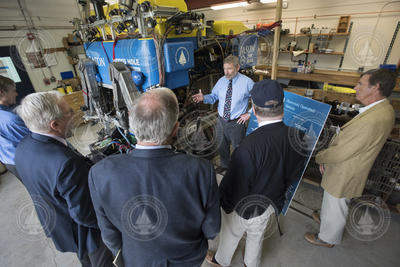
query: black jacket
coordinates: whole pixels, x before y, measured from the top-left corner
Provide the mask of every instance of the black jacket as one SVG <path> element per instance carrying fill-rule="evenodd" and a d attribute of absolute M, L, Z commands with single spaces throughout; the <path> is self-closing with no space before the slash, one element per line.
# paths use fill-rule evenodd
<path fill-rule="evenodd" d="M 289 186 L 295 183 L 300 179 L 305 163 L 305 158 L 298 153 L 292 146 L 289 141 L 289 127 L 282 122 L 278 122 L 263 126 L 257 129 L 243 140 L 240 146 L 233 152 L 228 170 L 219 187 L 221 199 L 221 205 L 225 212 L 230 213 L 234 210 L 242 217 L 246 219 L 261 215 L 270 203 L 259 203 L 269 199 L 275 206 L 277 212 L 281 212 L 285 199 L 285 193 Z M 257 199 L 253 196 L 262 196 Z"/>

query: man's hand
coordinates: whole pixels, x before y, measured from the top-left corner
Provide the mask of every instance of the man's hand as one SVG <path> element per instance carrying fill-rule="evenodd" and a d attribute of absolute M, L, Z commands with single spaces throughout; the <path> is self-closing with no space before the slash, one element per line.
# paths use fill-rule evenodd
<path fill-rule="evenodd" d="M 323 164 L 321 164 L 320 163 L 319 168 L 321 175 L 323 175 L 325 170 Z"/>
<path fill-rule="evenodd" d="M 192 100 L 197 103 L 198 103 L 204 100 L 204 96 L 201 91 L 200 89 L 199 92 L 199 93 L 195 95 L 192 96 Z"/>
<path fill-rule="evenodd" d="M 245 124 L 248 119 L 250 118 L 250 114 L 248 113 L 244 113 L 246 114 L 242 114 L 239 118 L 237 122 L 239 124 Z"/>

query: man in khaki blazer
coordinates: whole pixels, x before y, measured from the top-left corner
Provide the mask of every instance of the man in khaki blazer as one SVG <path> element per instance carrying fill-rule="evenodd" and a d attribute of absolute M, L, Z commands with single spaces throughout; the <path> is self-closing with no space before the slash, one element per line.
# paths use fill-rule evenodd
<path fill-rule="evenodd" d="M 358 83 L 355 87 L 356 97 L 364 106 L 356 117 L 344 125 L 333 139 L 329 147 L 317 154 L 316 161 L 320 166 L 320 170 L 323 176 L 321 184 L 324 190 L 321 214 L 313 213 L 312 218 L 320 224 L 320 234 L 305 233 L 305 239 L 314 245 L 332 247 L 336 244 L 340 244 L 347 219 L 348 209 L 347 203 L 352 198 L 361 196 L 370 170 L 376 158 L 387 139 L 394 125 L 395 117 L 393 108 L 387 99 L 395 86 L 396 78 L 394 73 L 383 69 L 373 69 L 362 74 Z"/>

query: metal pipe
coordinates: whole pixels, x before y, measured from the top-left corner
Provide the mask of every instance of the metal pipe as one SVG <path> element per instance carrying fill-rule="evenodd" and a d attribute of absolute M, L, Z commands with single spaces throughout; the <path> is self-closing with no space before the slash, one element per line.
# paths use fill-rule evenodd
<path fill-rule="evenodd" d="M 127 7 L 128 9 L 132 9 L 134 0 L 120 0 L 118 1 L 120 6 L 121 4 L 123 7 Z"/>
<path fill-rule="evenodd" d="M 378 14 L 377 19 L 375 24 L 371 35 L 369 39 L 369 43 L 372 43 L 372 40 L 375 35 L 380 19 L 383 9 L 387 6 L 394 3 L 399 3 L 400 1 L 391 1 L 386 3 L 382 6 L 382 7 L 379 13 Z M 365 66 L 368 57 L 365 57 L 364 63 L 363 66 Z"/>
<path fill-rule="evenodd" d="M 26 26 L 17 26 L 13 25 L 15 26 L 0 26 L 0 31 L 7 31 L 24 30 L 30 30 L 30 27 Z M 39 25 L 40 29 L 51 30 L 72 30 L 76 29 L 72 26 L 40 26 Z"/>
<path fill-rule="evenodd" d="M 22 36 L 10 36 L 8 37 L 0 36 L 0 39 L 12 39 L 19 38 L 23 38 L 27 37 L 24 35 Z"/>
<path fill-rule="evenodd" d="M 272 80 L 276 80 L 277 76 L 278 65 L 279 47 L 281 26 L 279 26 L 274 28 L 274 45 L 273 50 L 272 69 L 271 78 Z M 281 20 L 282 12 L 282 0 L 278 0 L 277 2 L 275 18 L 274 22 L 275 21 L 279 21 Z"/>
<path fill-rule="evenodd" d="M 104 15 L 103 5 L 105 4 L 104 0 L 92 0 L 92 2 L 94 9 L 96 17 L 97 20 L 101 20 L 105 19 L 105 13 Z"/>
<path fill-rule="evenodd" d="M 383 64 L 386 64 L 391 52 L 396 39 L 400 28 L 400 21 L 398 21 L 398 23 L 394 33 L 392 37 L 392 39 L 386 54 L 385 58 L 383 62 Z"/>
<path fill-rule="evenodd" d="M 327 17 L 337 17 L 351 15 L 349 16 L 364 15 L 372 15 L 388 13 L 400 13 L 400 10 L 393 10 L 389 11 L 385 11 L 379 12 L 380 11 L 368 12 L 348 13 L 337 14 L 317 15 L 304 16 L 288 17 L 281 18 L 282 21 L 287 20 L 306 19 L 313 19 Z M 264 20 L 269 21 L 275 19 L 271 17 L 269 18 L 265 18 L 251 19 L 241 21 L 243 22 L 249 22 L 253 21 L 260 22 L 260 20 Z"/>

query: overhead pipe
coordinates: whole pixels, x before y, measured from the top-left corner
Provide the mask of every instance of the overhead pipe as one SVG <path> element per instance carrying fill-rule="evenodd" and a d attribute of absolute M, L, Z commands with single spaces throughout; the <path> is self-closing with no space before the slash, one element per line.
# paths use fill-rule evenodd
<path fill-rule="evenodd" d="M 8 31 L 25 30 L 30 30 L 31 28 L 27 26 L 17 26 L 13 25 L 15 26 L 0 26 L 0 31 Z M 39 25 L 40 29 L 49 30 L 74 30 L 74 27 L 72 26 L 40 26 Z"/>
<path fill-rule="evenodd" d="M 372 12 L 368 12 L 348 13 L 337 14 L 317 15 L 303 16 L 289 17 L 285 17 L 281 19 L 282 21 L 287 20 L 306 19 L 313 19 L 325 17 L 333 17 L 348 16 L 365 15 L 389 13 L 400 13 L 400 10 L 390 10 L 392 11 L 387 11 L 378 12 L 376 11 Z M 256 19 L 251 19 L 241 21 L 243 22 L 249 22 L 254 21 L 258 22 L 261 20 L 268 20 L 266 21 L 274 20 L 274 18 L 260 18 Z"/>

